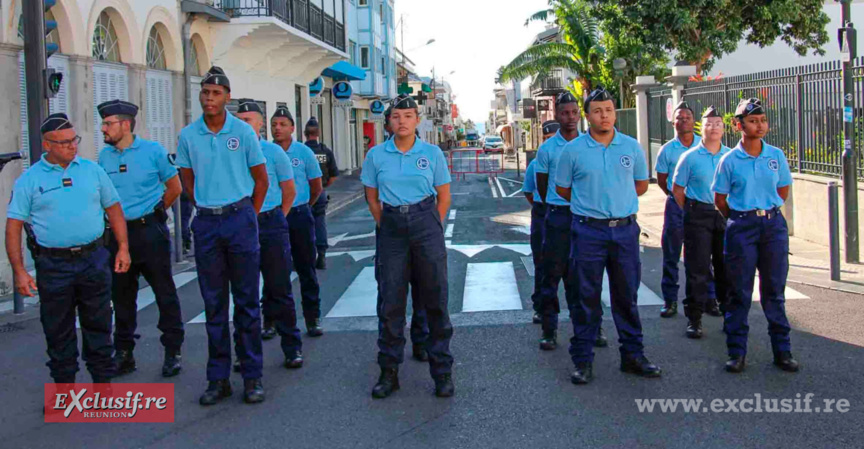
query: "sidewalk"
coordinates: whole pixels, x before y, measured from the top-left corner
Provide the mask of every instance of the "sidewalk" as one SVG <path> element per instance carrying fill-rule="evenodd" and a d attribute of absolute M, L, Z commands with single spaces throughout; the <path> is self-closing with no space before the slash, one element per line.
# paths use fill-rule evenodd
<path fill-rule="evenodd" d="M 330 197 L 330 201 L 327 210 L 327 214 L 329 215 L 343 208 L 354 201 L 363 197 L 365 193 L 364 188 L 360 180 L 360 171 L 356 170 L 352 175 L 340 175 L 331 186 L 326 189 L 327 193 Z"/>
<path fill-rule="evenodd" d="M 841 281 L 831 281 L 830 273 L 829 248 L 824 246 L 792 236 L 790 236 L 790 253 L 789 257 L 790 269 L 788 279 L 791 282 L 850 293 L 864 294 L 864 265 L 841 263 Z M 640 210 L 638 216 L 639 223 L 642 228 L 650 237 L 647 241 L 643 241 L 646 245 L 659 247 L 664 219 L 665 196 L 658 186 L 652 182 L 647 193 L 640 197 Z M 841 261 L 844 257 L 841 253 Z"/>

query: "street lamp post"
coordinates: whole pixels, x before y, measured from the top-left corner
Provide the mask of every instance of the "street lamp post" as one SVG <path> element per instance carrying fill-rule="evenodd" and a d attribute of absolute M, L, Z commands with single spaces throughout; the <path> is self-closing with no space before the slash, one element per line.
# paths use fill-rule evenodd
<path fill-rule="evenodd" d="M 857 263 L 859 259 L 857 183 L 857 152 L 855 146 L 855 119 L 854 84 L 852 68 L 852 63 L 856 56 L 856 31 L 851 20 L 851 0 L 839 0 L 841 4 L 841 27 L 838 31 L 838 41 L 842 54 L 842 83 L 843 87 L 844 123 L 843 179 L 845 220 L 845 239 L 846 259 L 847 263 Z"/>

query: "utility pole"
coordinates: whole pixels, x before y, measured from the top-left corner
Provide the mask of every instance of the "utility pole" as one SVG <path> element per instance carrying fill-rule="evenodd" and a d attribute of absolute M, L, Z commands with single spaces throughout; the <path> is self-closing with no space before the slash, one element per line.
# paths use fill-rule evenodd
<path fill-rule="evenodd" d="M 42 81 L 47 64 L 47 59 L 45 43 L 45 33 L 44 10 L 54 3 L 30 0 L 22 2 L 22 19 L 24 23 L 23 27 L 27 101 L 29 148 L 30 163 L 34 164 L 41 158 L 42 150 L 42 145 L 40 128 L 42 122 L 47 115 L 48 105 Z"/>
<path fill-rule="evenodd" d="M 844 112 L 843 117 L 844 123 L 843 180 L 845 223 L 845 239 L 846 259 L 847 263 L 857 263 L 859 259 L 858 212 L 857 187 L 857 150 L 855 146 L 855 123 L 854 84 L 852 68 L 853 62 L 857 55 L 857 40 L 856 31 L 851 21 L 851 0 L 841 0 L 841 27 L 838 31 L 838 40 L 842 55 L 842 76 Z"/>

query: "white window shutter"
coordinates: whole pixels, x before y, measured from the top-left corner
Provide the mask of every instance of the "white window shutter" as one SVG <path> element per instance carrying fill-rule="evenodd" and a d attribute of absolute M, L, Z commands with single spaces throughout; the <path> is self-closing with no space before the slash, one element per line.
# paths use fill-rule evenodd
<path fill-rule="evenodd" d="M 24 61 L 24 54 L 23 51 L 19 53 L 19 81 L 20 103 L 20 121 L 21 131 L 20 150 L 24 155 L 22 162 L 24 170 L 28 169 L 30 165 L 29 154 L 29 142 L 28 119 L 26 83 L 26 77 Z"/>
<path fill-rule="evenodd" d="M 95 156 L 98 159 L 99 152 L 104 145 L 104 140 L 101 131 L 101 118 L 96 107 L 101 103 L 111 100 L 118 99 L 128 101 L 128 76 L 126 67 L 115 64 L 98 63 L 94 63 L 93 72 L 94 110 L 94 148 L 96 149 Z"/>

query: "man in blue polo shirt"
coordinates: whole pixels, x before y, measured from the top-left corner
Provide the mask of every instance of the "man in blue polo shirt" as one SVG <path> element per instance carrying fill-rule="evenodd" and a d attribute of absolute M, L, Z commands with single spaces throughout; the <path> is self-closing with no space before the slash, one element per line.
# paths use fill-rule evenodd
<path fill-rule="evenodd" d="M 102 246 L 106 214 L 118 245 L 118 250 L 113 265 L 115 273 L 123 273 L 129 269 L 130 260 L 125 221 L 118 194 L 105 171 L 95 163 L 77 156 L 80 140 L 66 114 L 49 115 L 41 126 L 44 155 L 16 181 L 8 208 L 5 238 L 7 254 L 14 273 L 16 291 L 24 296 L 40 295 L 40 317 L 46 339 L 50 373 L 55 383 L 74 383 L 78 367 L 76 315 L 80 321 L 83 340 L 84 359 L 95 383 L 109 383 L 115 371 L 112 359 L 113 346 L 111 340 L 111 261 L 109 252 Z M 38 281 L 34 281 L 25 268 L 21 245 L 21 231 L 27 226 L 28 246 L 35 262 Z"/>
<path fill-rule="evenodd" d="M 661 239 L 661 244 L 663 255 L 663 269 L 661 287 L 664 298 L 664 305 L 659 312 L 661 317 L 668 318 L 677 315 L 679 283 L 679 263 L 681 256 L 684 235 L 683 218 L 683 211 L 674 200 L 673 193 L 673 178 L 677 164 L 682 154 L 700 144 L 700 137 L 694 134 L 694 112 L 685 101 L 681 101 L 675 108 L 673 121 L 676 137 L 663 145 L 657 157 L 656 169 L 659 188 L 667 195 L 664 214 L 664 222 Z M 713 295 L 713 286 L 710 291 Z"/>
<path fill-rule="evenodd" d="M 290 278 L 291 267 L 289 226 L 286 217 L 290 212 L 296 193 L 293 173 L 288 156 L 279 146 L 262 139 L 260 143 L 266 162 L 269 186 L 265 200 L 258 217 L 261 258 L 260 267 L 264 285 L 262 302 L 265 320 L 261 338 L 267 340 L 272 339 L 278 333 L 281 337 L 281 344 L 285 358 L 284 367 L 291 369 L 301 368 L 303 363 L 301 335 L 297 326 L 295 305 Z M 237 116 L 252 127 L 260 138 L 260 130 L 266 125 L 263 111 L 256 101 L 249 99 L 240 99 Z"/>
<path fill-rule="evenodd" d="M 118 192 L 127 222 L 132 262 L 129 272 L 112 275 L 112 297 L 115 314 L 115 361 L 118 376 L 135 371 L 136 363 L 133 354 L 137 324 L 137 298 L 141 274 L 153 290 L 159 311 L 158 327 L 162 333 L 161 342 L 164 348 L 163 377 L 172 377 L 181 371 L 180 351 L 184 337 L 180 303 L 172 275 L 170 234 L 166 224 L 167 211 L 178 197 L 182 189 L 177 170 L 170 162 L 166 150 L 158 143 L 143 139 L 134 134 L 138 109 L 136 105 L 118 99 L 98 105 L 97 109 L 102 119 L 101 129 L 106 145 L 99 155 L 99 164 L 107 172 Z M 110 240 L 109 246 L 113 258 L 119 249 L 116 240 Z"/>
<path fill-rule="evenodd" d="M 229 325 L 229 289 L 235 305 L 234 326 L 244 382 L 244 402 L 259 403 L 265 399 L 262 381 L 262 350 L 259 293 L 259 265 L 260 259 L 257 214 L 262 208 L 268 187 L 268 179 L 264 157 L 255 130 L 224 110 L 230 98 L 230 82 L 220 67 L 212 67 L 202 81 L 199 98 L 203 112 L 202 117 L 182 130 L 179 138 L 177 164 L 180 168 L 183 184 L 198 209 L 192 224 L 199 284 L 205 304 L 209 353 L 207 370 L 208 386 L 199 401 L 202 406 L 215 404 L 232 393 L 229 379 L 231 367 L 231 337 Z"/>
<path fill-rule="evenodd" d="M 288 220 L 293 268 L 297 272 L 301 287 L 302 307 L 308 335 L 315 338 L 323 335 L 321 320 L 320 289 L 315 269 L 316 255 L 315 219 L 312 214 L 312 207 L 319 198 L 323 190 L 322 183 L 322 174 L 317 158 L 309 147 L 293 139 L 295 128 L 294 119 L 286 107 L 279 106 L 271 119 L 271 129 L 275 143 L 285 151 L 292 165 L 296 191 L 296 196 Z"/>
<path fill-rule="evenodd" d="M 559 131 L 540 146 L 536 158 L 536 169 L 537 184 L 541 203 L 545 204 L 546 212 L 541 262 L 541 288 L 539 304 L 535 304 L 535 312 L 540 315 L 542 326 L 542 335 L 539 345 L 541 350 L 554 350 L 557 346 L 558 315 L 560 311 L 558 296 L 559 283 L 563 280 L 566 295 L 572 286 L 569 276 L 570 227 L 571 215 L 568 201 L 560 197 L 556 191 L 557 184 L 555 176 L 560 155 L 564 146 L 579 136 L 578 128 L 581 117 L 579 103 L 571 93 L 565 92 L 557 97 L 555 103 L 555 119 L 560 125 Z M 601 326 L 598 330 L 597 345 L 602 347 L 608 345 Z"/>
<path fill-rule="evenodd" d="M 566 146 L 561 155 L 556 176 L 558 194 L 570 202 L 572 214 L 571 262 L 574 290 L 567 298 L 574 329 L 570 352 L 576 368 L 571 377 L 573 384 L 589 383 L 593 376 L 593 347 L 602 318 L 601 299 L 604 271 L 608 273 L 612 314 L 619 334 L 621 361 L 620 370 L 648 377 L 659 377 L 662 372 L 643 355 L 642 329 L 637 306 L 638 289 L 641 281 L 640 232 L 636 219 L 639 204 L 638 197 L 646 192 L 648 187 L 648 172 L 644 154 L 639 142 L 615 130 L 616 112 L 613 97 L 601 87 L 587 97 L 584 107 L 590 127 L 589 132 Z"/>
<path fill-rule="evenodd" d="M 710 189 L 719 161 L 730 149 L 721 143 L 725 129 L 722 116 L 712 105 L 702 115 L 702 128 L 703 138 L 699 145 L 683 154 L 678 162 L 674 176 L 673 194 L 677 203 L 684 211 L 684 252 L 686 280 L 685 314 L 688 319 L 686 337 L 697 339 L 702 337 L 701 315 L 713 307 L 716 298 L 723 305 L 727 300 L 727 285 L 725 265 L 723 261 L 723 250 L 726 225 L 725 220 L 716 209 L 713 202 L 713 194 Z M 716 290 L 716 296 L 711 290 L 712 284 Z"/>
<path fill-rule="evenodd" d="M 789 244 L 788 227 L 780 208 L 788 197 L 792 182 L 787 160 L 782 150 L 770 145 L 763 140 L 768 131 L 768 122 L 765 108 L 758 99 L 752 98 L 740 101 L 735 113 L 736 127 L 742 134 L 742 139 L 736 147 L 721 159 L 712 187 L 717 208 L 727 219 L 724 255 L 730 284 L 729 301 L 725 311 L 724 330 L 727 336 L 728 359 L 725 369 L 733 373 L 740 373 L 745 369 L 749 328 L 748 316 L 751 305 L 755 272 L 759 268 L 761 304 L 766 317 L 774 356 L 774 364 L 784 371 L 797 372 L 800 364 L 791 355 L 790 326 L 785 311 L 785 289 L 789 265 L 788 258 Z"/>

